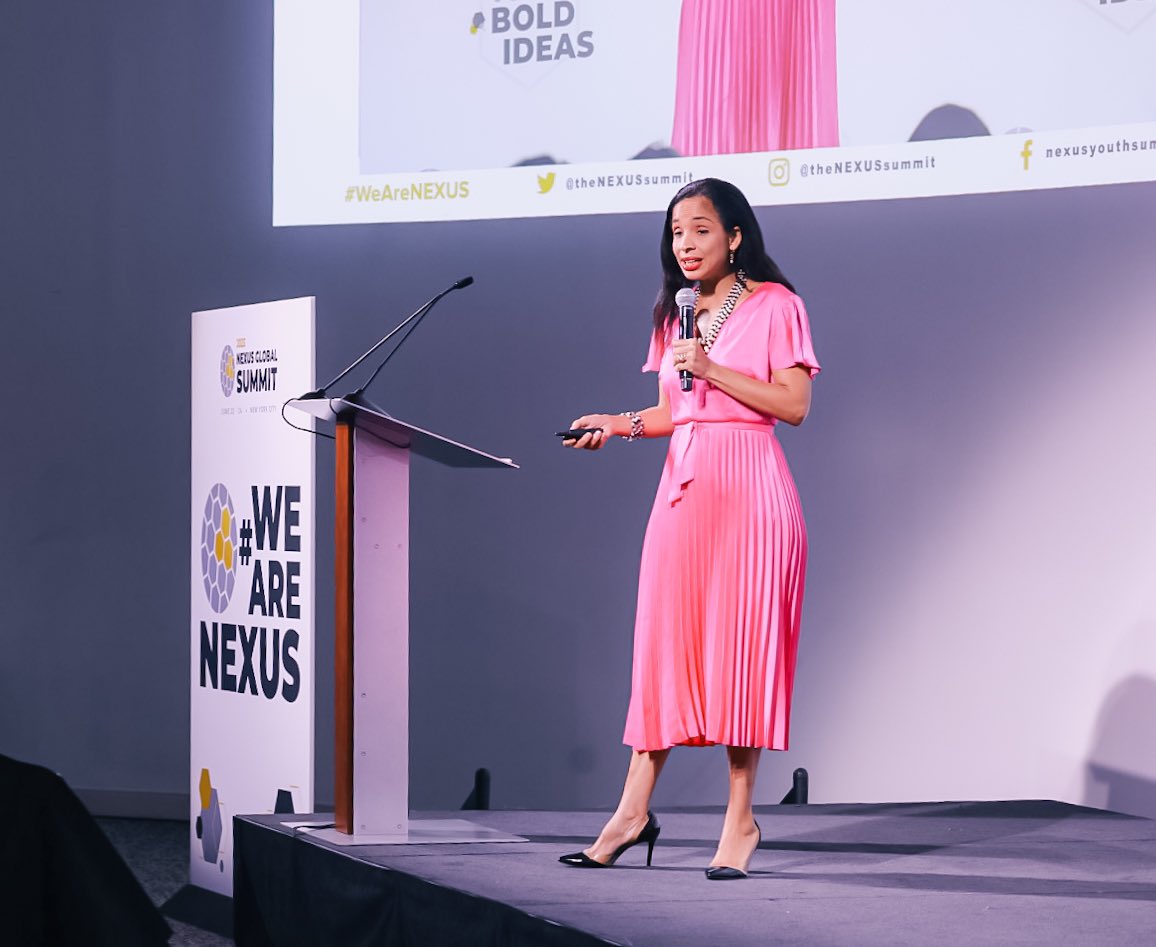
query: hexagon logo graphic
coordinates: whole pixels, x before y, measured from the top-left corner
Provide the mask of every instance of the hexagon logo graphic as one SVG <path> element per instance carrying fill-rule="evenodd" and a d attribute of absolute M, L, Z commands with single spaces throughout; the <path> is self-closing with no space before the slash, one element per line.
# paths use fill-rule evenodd
<path fill-rule="evenodd" d="M 237 567 L 237 526 L 233 502 L 226 487 L 221 483 L 217 483 L 210 489 L 203 512 L 200 551 L 204 589 L 213 612 L 220 613 L 226 609 L 234 590 Z"/>
<path fill-rule="evenodd" d="M 226 345 L 222 352 L 220 362 L 220 382 L 223 393 L 227 398 L 232 395 L 235 386 L 236 366 L 234 353 L 230 345 Z"/>
<path fill-rule="evenodd" d="M 195 821 L 195 834 L 202 844 L 202 855 L 205 861 L 216 864 L 220 852 L 223 832 L 223 823 L 220 802 L 217 789 L 212 786 L 208 768 L 202 768 L 198 787 L 201 806 L 201 810 Z M 222 872 L 224 867 L 223 860 L 220 864 Z"/>

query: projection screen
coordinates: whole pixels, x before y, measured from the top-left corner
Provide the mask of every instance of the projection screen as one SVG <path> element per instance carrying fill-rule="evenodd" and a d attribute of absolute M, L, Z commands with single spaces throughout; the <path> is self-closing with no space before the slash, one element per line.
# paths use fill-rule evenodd
<path fill-rule="evenodd" d="M 661 210 L 679 185 L 709 175 L 738 183 L 756 205 L 851 201 L 1093 185 L 1156 179 L 1156 3 L 1146 0 L 974 0 L 966 4 L 929 4 L 920 0 L 552 0 L 530 3 L 488 0 L 329 0 L 275 0 L 274 225 L 291 225 L 529 217 Z"/>

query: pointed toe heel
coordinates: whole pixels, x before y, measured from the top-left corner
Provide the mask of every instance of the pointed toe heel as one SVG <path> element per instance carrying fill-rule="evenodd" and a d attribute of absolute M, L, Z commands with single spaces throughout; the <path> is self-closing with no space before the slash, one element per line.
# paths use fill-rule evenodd
<path fill-rule="evenodd" d="M 708 880 L 715 881 L 735 880 L 744 879 L 748 877 L 747 873 L 739 869 L 723 866 L 705 868 L 705 875 Z"/>
<path fill-rule="evenodd" d="M 565 855 L 559 857 L 559 862 L 572 867 L 581 868 L 598 868 L 609 867 L 609 865 L 598 862 L 590 858 L 583 852 L 578 852 Z"/>
<path fill-rule="evenodd" d="M 582 868 L 607 868 L 612 867 L 621 855 L 630 848 L 641 843 L 647 843 L 647 867 L 651 867 L 654 847 L 661 830 L 661 826 L 653 813 L 648 811 L 648 817 L 647 822 L 637 837 L 619 846 L 612 854 L 607 862 L 600 862 L 589 857 L 583 852 L 577 852 L 559 857 L 559 862 L 571 867 Z"/>
<path fill-rule="evenodd" d="M 706 880 L 717 881 L 740 880 L 748 877 L 748 871 L 728 866 L 713 866 L 705 869 Z M 757 838 L 755 846 L 747 860 L 747 867 L 761 843 L 761 828 L 756 821 Z"/>

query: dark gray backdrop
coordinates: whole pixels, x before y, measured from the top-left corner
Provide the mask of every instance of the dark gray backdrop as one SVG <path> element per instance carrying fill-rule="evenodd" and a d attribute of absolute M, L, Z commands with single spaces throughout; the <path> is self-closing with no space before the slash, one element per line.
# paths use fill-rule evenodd
<path fill-rule="evenodd" d="M 272 13 L 270 3 L 124 1 L 113 6 L 8 0 L 0 29 L 0 280 L 4 303 L 3 377 L 9 418 L 0 509 L 3 616 L 0 622 L 0 752 L 53 766 L 80 789 L 178 795 L 188 791 L 189 312 L 303 294 L 317 296 L 318 376 L 329 376 L 437 289 L 468 273 L 478 285 L 445 301 L 392 364 L 372 395 L 397 415 L 519 460 L 521 472 L 462 473 L 418 465 L 413 474 L 412 802 L 420 808 L 458 806 L 478 765 L 492 768 L 496 806 L 601 806 L 615 800 L 627 754 L 619 744 L 626 701 L 636 560 L 664 446 L 615 444 L 597 456 L 562 451 L 551 433 L 582 411 L 643 406 L 653 397 L 654 377 L 640 374 L 657 268 L 658 215 L 274 230 L 271 224 Z M 960 441 L 981 442 L 986 410 L 1017 394 L 1022 364 L 1041 364 L 1054 339 L 1081 327 L 1055 321 L 1056 306 L 1092 281 L 1104 289 L 1152 259 L 1156 185 L 760 210 L 772 252 L 806 298 L 824 371 L 807 425 L 782 434 L 808 514 L 813 549 L 796 715 L 796 749 L 765 764 L 761 798 L 780 796 L 839 694 L 822 690 L 822 668 L 847 654 L 856 590 L 887 565 L 873 554 L 877 537 L 932 506 Z M 330 799 L 331 589 L 323 583 L 318 596 L 318 799 Z M 685 752 L 675 757 L 658 802 L 722 802 L 718 751 Z M 885 434 L 900 427 L 920 449 L 887 459 Z M 319 494 L 331 489 L 331 448 L 318 449 Z M 320 529 L 320 575 L 330 575 L 330 535 Z"/>

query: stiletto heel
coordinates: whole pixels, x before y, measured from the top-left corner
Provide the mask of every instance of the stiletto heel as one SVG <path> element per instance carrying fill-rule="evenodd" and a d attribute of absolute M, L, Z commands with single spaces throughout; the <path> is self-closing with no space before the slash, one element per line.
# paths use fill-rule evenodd
<path fill-rule="evenodd" d="M 613 852 L 609 860 L 604 863 L 592 859 L 583 852 L 578 852 L 558 857 L 560 862 L 572 867 L 585 868 L 607 868 L 613 866 L 619 857 L 628 849 L 642 842 L 647 843 L 647 867 L 651 866 L 654 846 L 660 834 L 661 827 L 653 812 L 647 811 L 647 822 L 636 838 L 621 845 Z"/>
<path fill-rule="evenodd" d="M 707 880 L 737 880 L 747 878 L 748 874 L 747 870 L 724 866 L 706 867 L 705 873 Z M 750 861 L 761 843 L 761 829 L 756 820 L 757 839 L 755 847 L 747 861 L 747 867 L 749 868 Z"/>

